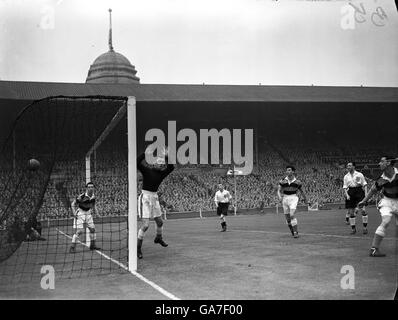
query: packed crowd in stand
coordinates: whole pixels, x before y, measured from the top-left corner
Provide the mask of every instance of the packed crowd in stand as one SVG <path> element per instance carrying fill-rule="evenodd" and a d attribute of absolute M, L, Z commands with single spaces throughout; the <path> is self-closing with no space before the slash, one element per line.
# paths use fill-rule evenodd
<path fill-rule="evenodd" d="M 368 141 L 358 139 L 350 144 L 344 144 L 342 140 L 319 133 L 307 135 L 302 130 L 298 135 L 287 137 L 269 134 L 260 136 L 258 158 L 255 162 L 252 174 L 244 176 L 228 176 L 225 172 L 232 166 L 221 166 L 224 171 L 220 175 L 220 166 L 203 165 L 177 165 L 176 170 L 164 180 L 159 189 L 161 204 L 169 212 L 204 211 L 215 210 L 214 197 L 218 183 L 223 183 L 233 197 L 233 205 L 240 209 L 272 207 L 278 205 L 277 189 L 279 180 L 285 176 L 285 165 L 292 164 L 296 167 L 297 178 L 302 181 L 304 190 L 310 203 L 317 203 L 321 206 L 330 203 L 340 203 L 344 201 L 342 186 L 347 161 L 354 161 L 366 163 L 375 163 L 381 154 L 386 151 L 388 145 L 383 146 L 374 142 L 377 147 L 373 148 L 366 147 Z M 127 155 L 112 144 L 99 150 L 93 154 L 91 164 L 91 180 L 95 183 L 97 204 L 96 214 L 102 216 L 126 215 L 127 211 L 128 185 L 127 180 Z M 47 189 L 39 215 L 40 219 L 64 218 L 71 217 L 70 204 L 76 196 L 85 190 L 85 161 L 72 156 L 74 160 L 66 159 L 57 163 L 53 170 L 53 174 Z M 138 193 L 141 189 L 141 181 L 138 181 Z M 389 149 L 391 154 L 398 151 Z"/>
<path fill-rule="evenodd" d="M 211 169 L 211 167 L 177 166 L 176 170 L 164 180 L 159 190 L 161 204 L 168 213 L 194 211 L 208 211 L 215 210 L 213 197 L 218 183 L 223 183 L 233 197 L 233 205 L 240 209 L 259 209 L 278 205 L 277 190 L 279 180 L 285 176 L 285 164 L 295 164 L 297 171 L 297 178 L 302 181 L 304 190 L 310 203 L 316 203 L 321 206 L 330 203 L 340 203 L 344 201 L 342 189 L 342 180 L 345 173 L 345 162 L 334 163 L 327 160 L 332 151 L 336 156 L 339 152 L 319 141 L 309 148 L 299 143 L 274 143 L 270 140 L 261 142 L 262 148 L 252 174 L 245 176 L 229 176 L 225 174 L 230 167 L 225 166 L 224 175 Z M 98 156 L 92 169 L 92 180 L 95 184 L 97 201 L 96 215 L 103 216 L 125 215 L 127 211 L 127 199 L 128 195 L 127 178 L 127 163 L 125 155 L 113 153 L 111 157 Z M 64 177 L 63 188 L 57 188 L 57 178 L 52 179 L 48 187 L 40 214 L 40 219 L 53 218 L 66 218 L 71 215 L 65 205 L 65 197 L 70 203 L 79 193 L 84 192 L 84 162 L 71 166 L 66 170 L 58 167 L 59 172 L 67 172 Z M 138 185 L 138 193 L 141 189 L 140 179 Z"/>

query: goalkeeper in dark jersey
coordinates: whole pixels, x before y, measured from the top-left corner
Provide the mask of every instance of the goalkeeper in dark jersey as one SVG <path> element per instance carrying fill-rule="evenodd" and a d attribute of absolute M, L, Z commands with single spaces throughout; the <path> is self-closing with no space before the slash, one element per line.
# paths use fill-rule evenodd
<path fill-rule="evenodd" d="M 168 164 L 167 150 L 165 150 L 162 156 L 157 158 L 156 164 L 148 164 L 145 160 L 145 153 L 141 154 L 137 159 L 137 169 L 141 172 L 143 179 L 143 183 L 142 192 L 138 200 L 138 209 L 142 222 L 138 232 L 137 251 L 137 256 L 139 259 L 143 259 L 142 249 L 142 245 L 145 234 L 149 227 L 149 219 L 154 218 L 156 225 L 156 236 L 153 243 L 158 243 L 165 248 L 169 245 L 163 241 L 162 232 L 163 221 L 160 213 L 162 213 L 157 192 L 161 183 L 174 169 L 174 164 Z"/>

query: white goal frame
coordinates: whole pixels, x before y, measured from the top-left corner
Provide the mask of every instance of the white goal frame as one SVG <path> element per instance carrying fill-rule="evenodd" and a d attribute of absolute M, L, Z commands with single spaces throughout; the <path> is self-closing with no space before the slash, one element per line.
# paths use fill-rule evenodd
<path fill-rule="evenodd" d="M 137 167 L 136 160 L 137 156 L 136 125 L 136 100 L 134 96 L 129 96 L 127 102 L 122 105 L 93 145 L 86 154 L 85 159 L 85 175 L 86 183 L 91 182 L 91 157 L 94 152 L 101 144 L 121 120 L 127 115 L 127 129 L 128 151 L 128 211 L 127 215 L 128 231 L 128 268 L 130 272 L 137 272 L 137 216 L 136 212 L 137 204 Z M 90 240 L 88 230 L 86 230 L 86 244 L 89 245 Z"/>

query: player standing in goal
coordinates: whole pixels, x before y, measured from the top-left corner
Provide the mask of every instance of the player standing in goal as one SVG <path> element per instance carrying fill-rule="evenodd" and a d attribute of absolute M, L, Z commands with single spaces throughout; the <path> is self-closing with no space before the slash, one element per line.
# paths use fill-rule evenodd
<path fill-rule="evenodd" d="M 365 197 L 357 206 L 361 207 L 365 206 L 371 197 L 375 194 L 381 191 L 383 196 L 377 206 L 381 216 L 382 222 L 376 230 L 372 243 L 369 256 L 374 257 L 384 257 L 385 255 L 378 250 L 382 241 L 386 234 L 386 230 L 390 223 L 393 215 L 395 216 L 396 227 L 398 232 L 398 169 L 394 167 L 396 159 L 384 156 L 380 159 L 379 166 L 382 171 L 382 175 L 377 179 L 367 195 Z"/>
<path fill-rule="evenodd" d="M 221 220 L 221 225 L 222 229 L 221 232 L 223 232 L 227 231 L 226 217 L 228 214 L 228 209 L 229 203 L 232 198 L 231 194 L 226 190 L 222 184 L 218 185 L 219 190 L 216 192 L 214 200 L 217 207 L 217 215 L 219 215 Z"/>
<path fill-rule="evenodd" d="M 174 165 L 168 163 L 168 152 L 166 148 L 161 156 L 157 158 L 157 163 L 149 164 L 145 161 L 145 153 L 141 154 L 137 159 L 137 169 L 141 172 L 143 179 L 143 183 L 142 192 L 138 200 L 138 210 L 142 220 L 142 222 L 138 232 L 137 247 L 137 256 L 139 259 L 143 259 L 142 249 L 142 245 L 145 234 L 149 227 L 149 219 L 154 218 L 156 225 L 156 236 L 153 243 L 158 243 L 165 248 L 169 245 L 162 239 L 163 226 L 162 213 L 157 192 L 161 183 L 174 169 Z"/>
<path fill-rule="evenodd" d="M 346 199 L 345 204 L 347 210 L 348 210 L 347 214 L 349 215 L 349 222 L 352 229 L 351 234 L 356 234 L 356 214 L 360 212 L 362 214 L 363 230 L 363 234 L 367 234 L 368 232 L 367 228 L 368 218 L 365 208 L 358 208 L 358 204 L 365 196 L 367 192 L 367 183 L 363 174 L 355 170 L 355 162 L 348 162 L 347 167 L 348 173 L 344 177 L 343 187 Z"/>
<path fill-rule="evenodd" d="M 297 192 L 300 191 L 305 203 L 308 204 L 306 197 L 302 189 L 302 184 L 295 176 L 295 166 L 286 166 L 286 172 L 287 176 L 279 182 L 277 194 L 279 199 L 282 203 L 283 208 L 287 224 L 294 238 L 299 238 L 297 227 L 298 222 L 296 216 L 295 218 L 295 213 L 299 199 Z"/>
<path fill-rule="evenodd" d="M 83 234 L 85 223 L 90 233 L 90 250 L 101 250 L 96 245 L 96 239 L 95 226 L 93 221 L 92 212 L 95 206 L 94 184 L 91 182 L 86 183 L 86 192 L 79 195 L 72 203 L 72 209 L 75 215 L 73 228 L 76 230 L 72 238 L 72 244 L 70 248 L 70 253 L 76 253 L 76 245 L 78 241 L 81 234 Z"/>

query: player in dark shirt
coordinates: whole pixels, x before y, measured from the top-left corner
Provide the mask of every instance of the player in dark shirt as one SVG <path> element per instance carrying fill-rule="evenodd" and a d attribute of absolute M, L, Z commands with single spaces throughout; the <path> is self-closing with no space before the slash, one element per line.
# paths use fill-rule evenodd
<path fill-rule="evenodd" d="M 145 158 L 145 152 L 137 158 L 137 166 L 143 177 L 143 185 L 142 189 L 148 191 L 153 192 L 157 192 L 160 185 L 164 178 L 168 176 L 174 169 L 174 165 L 165 163 L 164 164 L 160 158 L 159 163 L 155 164 L 149 164 L 143 161 Z M 168 158 L 166 155 L 165 162 Z"/>
<path fill-rule="evenodd" d="M 157 192 L 159 187 L 162 182 L 174 169 L 174 165 L 168 163 L 167 150 L 165 150 L 162 156 L 157 158 L 156 163 L 148 164 L 145 160 L 145 154 L 141 154 L 137 159 L 137 169 L 141 172 L 143 179 L 143 183 L 142 192 L 138 200 L 139 214 L 141 218 L 142 222 L 138 232 L 137 251 L 137 257 L 141 260 L 143 256 L 142 251 L 142 245 L 145 234 L 149 227 L 149 219 L 154 218 L 156 225 L 156 236 L 153 243 L 158 243 L 164 247 L 168 247 L 168 244 L 164 242 L 162 235 L 163 227 L 163 221 L 161 215 L 162 213 Z"/>
<path fill-rule="evenodd" d="M 377 179 L 367 195 L 365 197 L 358 205 L 358 207 L 363 207 L 372 196 L 378 192 L 382 192 L 383 197 L 378 204 L 378 209 L 381 215 L 382 221 L 375 233 L 370 251 L 370 256 L 375 257 L 384 257 L 385 255 L 378 250 L 382 241 L 386 234 L 386 230 L 390 223 L 393 215 L 395 216 L 395 221 L 397 225 L 397 231 L 398 229 L 398 169 L 394 167 L 394 165 L 397 159 L 390 157 L 383 156 L 379 163 L 380 168 L 382 172 L 381 176 Z"/>
<path fill-rule="evenodd" d="M 297 193 L 300 192 L 303 198 L 305 203 L 307 203 L 306 197 L 302 189 L 302 183 L 295 176 L 295 167 L 290 165 L 286 167 L 286 172 L 287 176 L 283 179 L 279 181 L 278 192 L 277 190 L 279 200 L 282 201 L 282 204 L 287 224 L 294 238 L 299 238 L 297 227 L 298 222 L 296 216 L 295 218 L 295 213 L 299 199 Z"/>
<path fill-rule="evenodd" d="M 72 238 L 72 244 L 70 248 L 70 253 L 76 253 L 76 245 L 80 236 L 84 230 L 84 225 L 86 225 L 90 232 L 90 250 L 97 250 L 101 249 L 96 246 L 96 238 L 95 227 L 92 215 L 92 210 L 94 209 L 95 205 L 94 185 L 92 182 L 88 182 L 86 186 L 86 192 L 79 195 L 72 204 L 72 209 L 74 213 L 75 217 L 73 226 L 76 231 Z"/>

